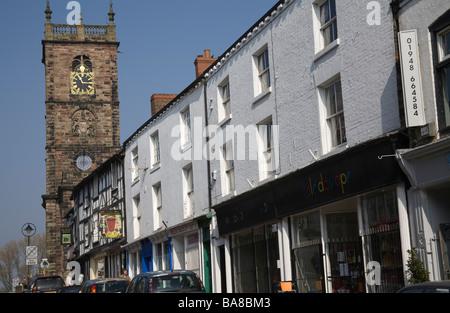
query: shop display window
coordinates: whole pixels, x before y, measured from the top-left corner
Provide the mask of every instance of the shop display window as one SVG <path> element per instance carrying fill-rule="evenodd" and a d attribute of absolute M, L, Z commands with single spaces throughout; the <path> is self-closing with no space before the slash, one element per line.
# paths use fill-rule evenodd
<path fill-rule="evenodd" d="M 272 225 L 266 225 L 235 235 L 233 241 L 233 250 L 232 250 L 234 262 L 235 292 L 240 293 L 268 293 L 272 292 L 273 285 L 280 281 L 280 271 L 277 265 L 277 261 L 279 257 L 278 239 L 276 229 L 272 229 Z"/>
<path fill-rule="evenodd" d="M 395 292 L 404 286 L 404 280 L 402 259 L 397 200 L 396 192 L 393 189 L 363 198 L 362 217 L 362 221 L 363 225 L 362 236 L 364 243 L 364 250 L 367 263 L 375 261 L 380 265 L 380 284 L 367 285 L 367 292 L 376 293 L 390 293 Z"/>
<path fill-rule="evenodd" d="M 331 285 L 331 292 L 336 293 L 359 293 L 364 292 L 364 266 L 362 250 L 362 244 L 358 234 L 357 212 L 351 212 L 349 213 L 339 213 L 327 214 L 326 218 L 327 226 L 327 234 L 326 249 L 328 258 L 327 271 L 327 280 Z"/>
<path fill-rule="evenodd" d="M 296 280 L 298 291 L 302 293 L 309 292 L 324 292 L 324 269 L 323 264 L 320 225 L 320 217 L 319 213 L 310 214 L 296 217 L 293 219 L 294 237 L 294 247 L 293 251 L 294 257 Z"/>

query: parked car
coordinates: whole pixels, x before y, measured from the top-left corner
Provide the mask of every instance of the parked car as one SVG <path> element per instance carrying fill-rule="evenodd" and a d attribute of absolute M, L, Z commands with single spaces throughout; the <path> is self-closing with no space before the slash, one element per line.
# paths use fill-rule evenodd
<path fill-rule="evenodd" d="M 127 279 L 123 278 L 103 278 L 99 279 L 95 279 L 86 281 L 81 285 L 80 293 L 124 293 L 127 288 L 129 283 Z"/>
<path fill-rule="evenodd" d="M 158 271 L 143 273 L 134 277 L 127 290 L 127 293 L 187 293 L 189 292 L 202 293 L 206 292 L 204 286 L 201 280 L 195 272 L 186 270 L 180 270 L 176 271 Z"/>
<path fill-rule="evenodd" d="M 81 285 L 76 285 L 72 286 L 67 286 L 62 288 L 57 292 L 60 293 L 79 293 L 81 288 Z"/>
<path fill-rule="evenodd" d="M 431 282 L 419 283 L 407 286 L 399 290 L 398 293 L 450 293 L 450 280 L 445 280 L 443 281 L 435 281 Z"/>
<path fill-rule="evenodd" d="M 24 292 L 31 293 L 54 293 L 58 292 L 61 288 L 65 287 L 64 281 L 60 276 L 54 275 L 56 276 L 41 276 L 33 278 L 30 282 L 26 291 Z"/>

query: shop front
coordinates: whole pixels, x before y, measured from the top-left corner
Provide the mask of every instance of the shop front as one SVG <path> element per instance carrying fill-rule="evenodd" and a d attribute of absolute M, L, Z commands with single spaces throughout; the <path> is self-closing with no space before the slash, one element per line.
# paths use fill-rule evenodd
<path fill-rule="evenodd" d="M 430 280 L 450 280 L 450 259 L 449 255 L 450 243 L 450 136 L 438 141 L 412 149 L 398 150 L 397 155 L 399 163 L 408 178 L 411 185 L 407 192 L 410 211 L 411 234 L 413 246 L 418 250 L 418 255 L 430 273 Z"/>
<path fill-rule="evenodd" d="M 399 199 L 396 190 L 404 188 L 401 184 L 372 192 L 364 195 L 342 200 L 292 217 L 292 250 L 294 262 L 295 279 L 300 292 L 330 292 L 334 293 L 387 292 L 395 292 L 404 286 L 405 281 L 403 271 L 404 267 L 398 205 Z"/>
<path fill-rule="evenodd" d="M 215 207 L 218 228 L 224 249 L 217 249 L 225 254 L 225 264 L 229 260 L 231 266 L 221 266 L 221 271 L 225 270 L 228 275 L 221 275 L 221 279 L 232 280 L 233 292 L 271 292 L 273 281 L 295 281 L 299 292 L 395 292 L 405 284 L 404 270 L 410 243 L 404 176 L 394 156 L 395 147 L 402 146 L 398 136 L 388 136 L 317 162 L 303 169 L 271 182 Z"/>

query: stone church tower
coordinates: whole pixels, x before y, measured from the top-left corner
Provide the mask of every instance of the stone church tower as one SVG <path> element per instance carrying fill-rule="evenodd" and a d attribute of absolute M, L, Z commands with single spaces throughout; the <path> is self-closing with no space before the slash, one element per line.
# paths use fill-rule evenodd
<path fill-rule="evenodd" d="M 47 274 L 61 274 L 65 271 L 68 245 L 63 244 L 61 233 L 65 226 L 64 216 L 73 206 L 71 196 L 73 187 L 100 165 L 120 149 L 117 51 L 119 44 L 116 40 L 116 27 L 114 23 L 114 12 L 110 3 L 109 24 L 104 26 L 94 25 L 84 25 L 80 14 L 80 25 L 52 24 L 51 19 L 52 12 L 47 0 L 45 31 L 45 38 L 42 42 L 43 48 L 43 62 L 45 66 L 46 144 L 46 194 L 42 196 L 43 206 L 46 211 L 46 256 L 50 264 Z"/>

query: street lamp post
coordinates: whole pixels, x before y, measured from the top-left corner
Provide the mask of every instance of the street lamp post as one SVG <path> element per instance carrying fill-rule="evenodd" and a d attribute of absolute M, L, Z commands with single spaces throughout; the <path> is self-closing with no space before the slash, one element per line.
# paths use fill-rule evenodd
<path fill-rule="evenodd" d="M 36 232 L 36 228 L 34 224 L 30 223 L 27 223 L 22 226 L 22 234 L 27 237 L 27 247 L 31 246 L 30 245 L 30 239 Z M 27 272 L 27 283 L 28 285 L 29 275 L 29 266 L 30 265 L 26 264 Z M 26 254 L 26 260 L 27 258 L 27 252 Z"/>

